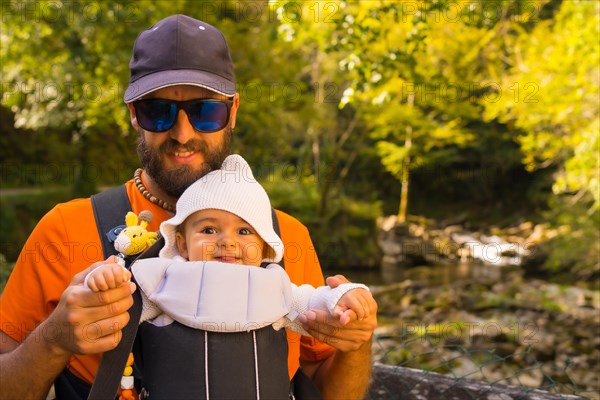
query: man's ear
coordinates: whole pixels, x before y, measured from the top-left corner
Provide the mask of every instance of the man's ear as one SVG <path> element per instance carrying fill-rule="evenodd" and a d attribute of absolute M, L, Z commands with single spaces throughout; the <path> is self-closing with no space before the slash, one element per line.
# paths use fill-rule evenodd
<path fill-rule="evenodd" d="M 233 98 L 233 103 L 230 112 L 230 124 L 232 129 L 235 128 L 237 111 L 239 107 L 239 93 L 236 93 Z"/>
<path fill-rule="evenodd" d="M 132 103 L 128 103 L 127 106 L 129 110 L 130 114 L 130 118 L 131 124 L 135 131 L 138 132 L 140 131 L 137 121 L 135 110 Z"/>
<path fill-rule="evenodd" d="M 188 254 L 185 237 L 182 232 L 176 232 L 176 242 L 179 254 L 183 257 L 187 259 L 188 259 Z"/>

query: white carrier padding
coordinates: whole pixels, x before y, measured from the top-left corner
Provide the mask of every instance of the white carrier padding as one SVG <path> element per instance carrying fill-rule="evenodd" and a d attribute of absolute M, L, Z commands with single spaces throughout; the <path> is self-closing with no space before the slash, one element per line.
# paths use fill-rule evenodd
<path fill-rule="evenodd" d="M 149 258 L 134 262 L 131 270 L 142 293 L 143 307 L 141 322 L 149 320 L 157 325 L 166 325 L 174 320 L 193 328 L 216 332 L 239 332 L 257 329 L 273 324 L 275 329 L 286 327 L 302 334 L 307 335 L 300 325 L 292 322 L 301 314 L 312 308 L 333 312 L 335 306 L 344 293 L 355 288 L 369 289 L 361 284 L 343 284 L 334 289 L 324 286 L 317 289 L 307 284 L 298 287 L 291 283 L 286 272 L 278 264 L 271 264 L 264 268 L 224 263 L 213 261 L 184 261 L 162 258 Z"/>

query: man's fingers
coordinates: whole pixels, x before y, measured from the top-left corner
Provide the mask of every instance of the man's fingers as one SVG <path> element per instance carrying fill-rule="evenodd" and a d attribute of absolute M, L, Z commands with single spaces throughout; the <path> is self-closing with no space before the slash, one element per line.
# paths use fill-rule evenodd
<path fill-rule="evenodd" d="M 85 308 L 74 310 L 70 313 L 69 320 L 70 325 L 77 329 L 84 327 L 90 329 L 101 321 L 111 321 L 115 318 L 118 323 L 122 318 L 129 319 L 128 309 L 132 306 L 132 301 L 128 299 L 122 299 L 120 301 L 103 306 Z M 102 332 L 106 332 L 107 327 L 107 323 L 105 322 L 100 327 L 104 328 L 95 333 L 98 335 L 103 334 Z"/>
<path fill-rule="evenodd" d="M 363 320 L 357 320 L 351 321 L 344 325 L 336 319 L 331 317 L 327 312 L 320 310 L 310 310 L 314 314 L 314 318 L 307 318 L 303 323 L 304 329 L 315 338 L 336 348 L 344 352 L 357 350 L 365 343 L 371 340 L 372 334 L 377 325 L 376 315 L 374 314 Z"/>
<path fill-rule="evenodd" d="M 310 310 L 303 314 L 307 317 L 303 324 L 307 331 L 314 330 L 318 330 L 327 335 L 334 335 L 336 330 L 342 326 L 338 319 L 331 317 L 328 312 L 321 310 Z"/>
<path fill-rule="evenodd" d="M 102 353 L 114 349 L 118 344 L 122 338 L 122 330 L 118 330 L 96 338 L 91 338 L 87 337 L 82 340 L 78 342 L 78 346 L 77 353 L 82 354 L 91 354 Z M 90 335 L 97 327 L 90 327 L 87 331 L 86 335 Z"/>
<path fill-rule="evenodd" d="M 341 325 L 319 324 L 311 324 L 310 326 L 305 328 L 309 334 L 318 340 L 340 350 L 345 351 L 356 350 L 368 339 L 367 335 L 356 334 L 345 330 Z"/>
<path fill-rule="evenodd" d="M 82 339 L 89 341 L 96 341 L 106 336 L 112 336 L 116 333 L 124 328 L 130 319 L 129 313 L 126 312 L 119 315 L 101 320 L 82 327 Z"/>
<path fill-rule="evenodd" d="M 358 300 L 359 306 L 356 307 L 360 310 L 362 310 L 358 313 L 359 315 L 359 319 L 365 319 L 372 315 L 373 313 L 371 301 L 373 296 L 369 293 L 367 293 L 367 296 L 361 296 Z"/>
<path fill-rule="evenodd" d="M 103 353 L 112 350 L 117 347 L 122 337 L 122 332 L 118 331 L 117 333 L 110 335 L 105 336 L 97 340 L 94 344 L 94 349 L 89 352 L 93 354 L 96 353 Z M 88 352 L 82 352 L 85 354 Z"/>
<path fill-rule="evenodd" d="M 135 291 L 136 287 L 134 282 L 129 283 L 116 288 L 110 289 L 104 291 L 94 292 L 84 287 L 78 288 L 70 293 L 66 299 L 67 303 L 75 307 L 82 308 L 106 306 L 124 299 L 132 303 L 132 298 L 131 294 Z"/>

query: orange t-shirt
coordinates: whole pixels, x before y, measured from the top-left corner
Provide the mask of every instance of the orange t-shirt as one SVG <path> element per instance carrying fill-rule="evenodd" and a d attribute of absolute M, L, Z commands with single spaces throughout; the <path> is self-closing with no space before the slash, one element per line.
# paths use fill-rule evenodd
<path fill-rule="evenodd" d="M 57 205 L 41 219 L 23 248 L 0 299 L 0 330 L 18 342 L 22 342 L 27 335 L 54 310 L 63 292 L 75 275 L 93 263 L 104 259 L 90 199 L 75 200 Z M 324 280 L 314 247 L 305 226 L 287 214 L 277 211 L 278 220 L 285 249 L 285 268 L 292 282 L 298 285 L 306 283 L 316 286 L 323 285 Z M 320 361 L 330 356 L 335 349 L 312 338 L 287 331 L 288 349 L 288 371 L 291 378 L 300 365 L 300 359 L 307 361 Z M 150 231 L 158 231 L 161 222 L 171 217 L 166 211 L 144 198 L 136 188 L 132 179 L 125 184 L 133 212 L 138 214 L 143 210 L 151 211 L 154 219 L 146 228 Z M 68 365 L 69 370 L 91 384 L 99 365 L 100 355 L 72 355 Z M 35 332 L 45 336 L 46 340 L 52 340 L 52 326 L 46 326 L 45 332 Z"/>

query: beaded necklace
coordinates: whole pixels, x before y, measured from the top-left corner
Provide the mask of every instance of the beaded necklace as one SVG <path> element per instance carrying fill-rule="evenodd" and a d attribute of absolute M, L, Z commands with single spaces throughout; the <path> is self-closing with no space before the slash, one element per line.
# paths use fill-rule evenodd
<path fill-rule="evenodd" d="M 156 197 L 146 188 L 142 182 L 141 175 L 143 171 L 140 167 L 134 172 L 134 181 L 136 186 L 138 190 L 146 199 L 155 204 L 166 210 L 166 211 L 174 213 L 176 208 L 171 204 Z"/>

